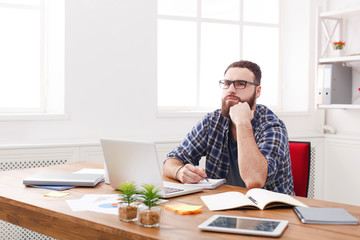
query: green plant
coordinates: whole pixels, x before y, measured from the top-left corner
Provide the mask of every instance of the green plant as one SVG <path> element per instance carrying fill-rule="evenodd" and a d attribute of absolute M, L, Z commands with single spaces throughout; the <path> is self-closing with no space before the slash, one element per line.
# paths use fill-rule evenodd
<path fill-rule="evenodd" d="M 122 201 L 127 203 L 129 205 L 133 202 L 137 200 L 135 196 L 135 195 L 138 191 L 137 187 L 135 183 L 136 182 L 129 182 L 125 181 L 127 182 L 122 182 L 116 190 L 119 192 L 120 192 Z"/>
<path fill-rule="evenodd" d="M 150 209 L 153 207 L 158 205 L 160 200 L 161 195 L 159 195 L 159 193 L 160 189 L 156 186 L 152 184 L 144 184 L 143 186 L 142 184 L 143 190 L 141 190 L 139 194 L 142 199 L 144 205 L 145 205 Z"/>

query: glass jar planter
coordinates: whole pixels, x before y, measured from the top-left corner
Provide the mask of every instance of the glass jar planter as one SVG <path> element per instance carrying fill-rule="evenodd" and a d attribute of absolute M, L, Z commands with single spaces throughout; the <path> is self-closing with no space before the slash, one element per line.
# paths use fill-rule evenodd
<path fill-rule="evenodd" d="M 137 223 L 142 226 L 145 227 L 158 227 L 160 223 L 160 221 L 161 207 L 156 206 L 149 209 L 147 206 L 143 206 L 145 207 L 140 207 L 138 208 Z"/>
<path fill-rule="evenodd" d="M 136 221 L 137 219 L 138 203 L 132 202 L 134 203 L 130 203 L 130 205 L 126 202 L 120 202 L 118 204 L 119 220 L 127 222 Z"/>

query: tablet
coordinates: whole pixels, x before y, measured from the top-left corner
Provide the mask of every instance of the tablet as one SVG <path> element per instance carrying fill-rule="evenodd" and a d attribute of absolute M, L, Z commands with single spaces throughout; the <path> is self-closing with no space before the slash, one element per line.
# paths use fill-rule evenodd
<path fill-rule="evenodd" d="M 267 236 L 272 237 L 279 237 L 283 232 L 288 225 L 288 221 L 284 220 L 280 220 L 257 218 L 243 217 L 231 216 L 219 215 L 215 215 L 210 218 L 198 226 L 199 229 L 206 231 L 210 231 L 231 233 L 251 235 Z"/>

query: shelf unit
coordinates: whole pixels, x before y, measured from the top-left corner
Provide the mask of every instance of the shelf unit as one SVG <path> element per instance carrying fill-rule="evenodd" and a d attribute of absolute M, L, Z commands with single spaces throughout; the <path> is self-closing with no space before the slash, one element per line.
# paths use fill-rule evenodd
<path fill-rule="evenodd" d="M 360 52 L 354 55 L 344 56 L 334 57 L 336 56 L 329 56 L 328 52 L 332 47 L 332 42 L 342 40 L 344 40 L 344 29 L 343 31 L 345 20 L 355 17 L 360 17 L 360 8 L 340 10 L 338 11 L 320 12 L 319 7 L 317 10 L 317 26 L 316 24 L 317 32 L 316 39 L 317 43 L 316 60 L 316 76 L 318 76 L 317 68 L 319 64 L 330 64 L 335 63 L 339 64 L 352 63 L 360 63 Z M 332 104 L 328 105 L 320 104 L 316 104 L 316 108 L 327 109 L 360 109 L 360 104 Z M 320 39 L 324 35 L 326 39 Z M 325 40 L 325 44 L 321 44 L 323 40 Z M 333 36 L 336 34 L 338 36 Z"/>
<path fill-rule="evenodd" d="M 323 64 L 330 63 L 334 63 L 349 62 L 353 62 L 360 61 L 360 55 L 355 55 L 357 56 L 347 56 L 337 57 L 323 58 L 319 59 L 319 61 L 318 62 Z"/>

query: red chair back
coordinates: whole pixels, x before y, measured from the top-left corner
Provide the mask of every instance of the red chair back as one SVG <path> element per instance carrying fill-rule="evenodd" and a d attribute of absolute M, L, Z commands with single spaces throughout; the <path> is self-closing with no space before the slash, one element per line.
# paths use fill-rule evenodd
<path fill-rule="evenodd" d="M 291 166 L 293 178 L 295 195 L 298 196 L 307 197 L 308 191 L 309 180 L 310 172 L 311 148 L 311 142 L 303 142 L 289 141 L 289 149 L 291 161 Z"/>

